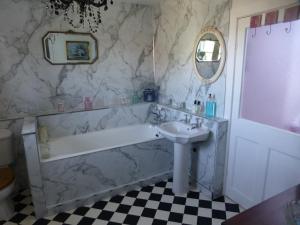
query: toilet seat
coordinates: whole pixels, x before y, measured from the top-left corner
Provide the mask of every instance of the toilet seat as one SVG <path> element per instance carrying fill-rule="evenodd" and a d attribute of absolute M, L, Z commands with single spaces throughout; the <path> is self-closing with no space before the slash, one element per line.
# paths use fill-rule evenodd
<path fill-rule="evenodd" d="M 14 178 L 14 173 L 12 169 L 10 167 L 6 167 L 4 168 L 0 168 L 0 191 L 4 189 L 9 186 L 9 185 L 13 183 L 15 176 Z"/>

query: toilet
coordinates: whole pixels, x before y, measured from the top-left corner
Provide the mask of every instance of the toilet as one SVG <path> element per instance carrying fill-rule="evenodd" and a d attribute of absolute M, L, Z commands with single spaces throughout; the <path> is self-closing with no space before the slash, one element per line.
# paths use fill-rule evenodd
<path fill-rule="evenodd" d="M 13 162 L 14 156 L 13 158 L 12 141 L 12 132 L 6 129 L 0 129 L 0 221 L 3 220 L 7 220 L 11 218 L 13 216 L 14 212 L 14 206 L 13 202 L 11 198 L 11 195 L 13 191 L 15 182 L 15 178 L 13 170 L 10 166 Z"/>

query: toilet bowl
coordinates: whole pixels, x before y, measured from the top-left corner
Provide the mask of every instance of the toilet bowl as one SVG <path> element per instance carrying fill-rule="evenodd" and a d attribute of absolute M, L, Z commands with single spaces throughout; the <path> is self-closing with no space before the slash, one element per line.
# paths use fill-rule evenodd
<path fill-rule="evenodd" d="M 0 168 L 0 220 L 8 220 L 13 216 L 14 212 L 14 206 L 13 202 L 11 198 L 11 195 L 13 191 L 15 182 L 13 170 L 9 167 L 5 167 L 7 168 Z"/>
<path fill-rule="evenodd" d="M 8 130 L 4 129 L 0 129 L 0 220 L 8 220 L 13 216 L 14 212 L 14 206 L 13 202 L 11 198 L 11 195 L 13 191 L 15 182 L 15 178 L 13 170 L 10 166 L 11 165 L 13 161 L 12 142 L 12 133 Z"/>

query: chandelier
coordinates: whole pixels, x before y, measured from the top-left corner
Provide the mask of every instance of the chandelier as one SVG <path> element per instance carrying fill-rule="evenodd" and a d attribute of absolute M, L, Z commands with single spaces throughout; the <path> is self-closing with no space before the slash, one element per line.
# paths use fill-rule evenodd
<path fill-rule="evenodd" d="M 110 1 L 110 4 L 113 4 L 113 0 L 49 0 L 47 8 L 50 8 L 51 12 L 56 15 L 64 14 L 64 20 L 68 22 L 72 27 L 77 28 L 81 26 L 85 27 L 86 23 L 89 27 L 90 31 L 94 33 L 97 32 L 98 26 L 102 21 L 101 18 L 101 8 L 103 7 L 105 12 L 108 8 L 108 1 Z"/>

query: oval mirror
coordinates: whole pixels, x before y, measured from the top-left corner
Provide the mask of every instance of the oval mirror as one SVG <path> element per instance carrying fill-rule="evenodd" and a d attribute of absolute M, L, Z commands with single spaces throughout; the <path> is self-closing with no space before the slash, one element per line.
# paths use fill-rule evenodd
<path fill-rule="evenodd" d="M 212 83 L 216 81 L 219 77 L 224 69 L 226 53 L 225 44 L 224 40 L 221 33 L 215 28 L 208 27 L 201 31 L 196 41 L 194 52 L 194 57 L 195 68 L 201 80 L 202 80 L 206 83 Z"/>

